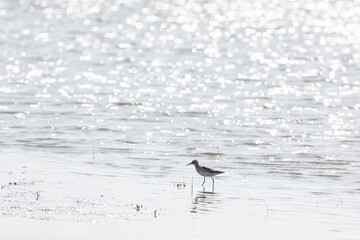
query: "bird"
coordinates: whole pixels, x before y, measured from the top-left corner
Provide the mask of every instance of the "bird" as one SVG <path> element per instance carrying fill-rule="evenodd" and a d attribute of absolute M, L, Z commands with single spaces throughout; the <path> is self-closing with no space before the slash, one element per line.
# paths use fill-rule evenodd
<path fill-rule="evenodd" d="M 204 180 L 201 186 L 203 186 L 205 182 L 205 177 L 211 177 L 211 178 L 213 182 L 213 190 L 214 188 L 214 181 L 213 176 L 224 173 L 223 171 L 216 170 L 211 168 L 200 165 L 199 166 L 199 162 L 197 160 L 193 160 L 192 162 L 186 165 L 186 166 L 191 165 L 191 164 L 195 166 L 196 170 L 198 173 L 200 175 L 204 177 Z"/>

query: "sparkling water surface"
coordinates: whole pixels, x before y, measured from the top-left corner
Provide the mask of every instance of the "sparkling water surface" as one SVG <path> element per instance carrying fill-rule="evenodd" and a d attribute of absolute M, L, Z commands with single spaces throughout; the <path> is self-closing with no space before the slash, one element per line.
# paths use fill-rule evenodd
<path fill-rule="evenodd" d="M 157 230 L 159 237 L 174 239 L 225 238 L 232 239 L 357 239 L 360 233 L 360 147 L 360 1 L 223 1 L 151 1 L 93 0 L 71 1 L 50 0 L 16 1 L 5 0 L 0 2 L 0 136 L 1 169 L 0 209 L 2 224 L 11 226 L 17 221 L 23 222 L 29 238 L 60 238 L 73 235 L 82 238 L 115 238 L 132 235 L 147 237 L 146 232 Z M 205 190 L 200 187 L 203 180 L 188 163 L 197 158 L 200 163 L 227 172 L 215 178 L 215 191 L 211 194 L 211 179 L 207 179 Z M 78 228 L 61 232 L 55 227 L 77 224 Z M 9 238 L 13 233 L 7 229 L 1 236 Z M 48 231 L 32 231 L 44 226 Z"/>

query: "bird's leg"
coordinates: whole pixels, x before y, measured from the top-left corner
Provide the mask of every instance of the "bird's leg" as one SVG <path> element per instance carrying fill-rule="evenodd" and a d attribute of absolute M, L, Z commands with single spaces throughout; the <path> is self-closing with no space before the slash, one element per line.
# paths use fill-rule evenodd
<path fill-rule="evenodd" d="M 211 178 L 213 182 L 213 192 L 214 190 L 214 180 L 211 176 Z"/>
<path fill-rule="evenodd" d="M 201 186 L 203 186 L 205 182 L 205 177 L 204 175 L 204 180 Z"/>

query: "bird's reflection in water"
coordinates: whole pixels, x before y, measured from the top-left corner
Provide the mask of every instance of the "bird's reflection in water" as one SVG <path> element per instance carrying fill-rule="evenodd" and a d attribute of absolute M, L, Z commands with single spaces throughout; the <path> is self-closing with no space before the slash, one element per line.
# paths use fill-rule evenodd
<path fill-rule="evenodd" d="M 221 201 L 219 197 L 220 197 L 219 193 L 213 192 L 215 191 L 210 192 L 205 190 L 205 187 L 203 191 L 198 191 L 193 199 L 193 203 L 190 212 L 194 213 L 203 212 L 207 212 L 215 210 L 219 205 Z"/>

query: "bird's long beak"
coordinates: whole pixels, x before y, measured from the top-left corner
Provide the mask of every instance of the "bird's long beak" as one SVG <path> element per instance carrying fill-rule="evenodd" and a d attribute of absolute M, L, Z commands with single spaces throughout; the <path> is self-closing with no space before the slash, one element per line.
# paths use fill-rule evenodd
<path fill-rule="evenodd" d="M 187 166 L 193 164 L 191 163 L 190 163 L 185 166 Z"/>

